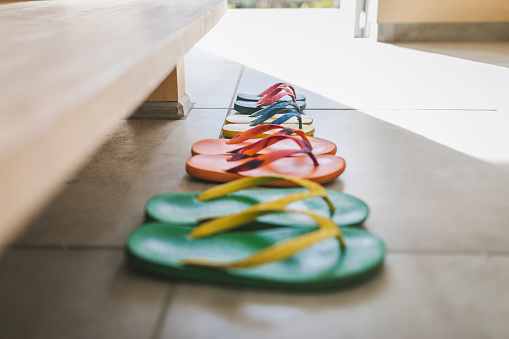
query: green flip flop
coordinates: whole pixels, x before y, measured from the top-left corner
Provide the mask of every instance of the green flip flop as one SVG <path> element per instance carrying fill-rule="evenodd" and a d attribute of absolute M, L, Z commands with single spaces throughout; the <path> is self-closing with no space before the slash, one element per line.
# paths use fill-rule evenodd
<path fill-rule="evenodd" d="M 299 179 L 283 176 L 273 176 L 260 178 L 245 178 L 215 187 L 202 193 L 177 193 L 156 195 L 148 200 L 145 211 L 147 221 L 194 226 L 205 220 L 243 211 L 255 205 L 272 201 L 276 201 L 299 193 L 304 194 L 307 189 L 311 191 L 318 190 L 327 195 L 330 202 L 335 210 L 332 215 L 333 222 L 340 226 L 353 226 L 361 224 L 367 217 L 369 213 L 369 208 L 362 200 L 335 190 L 326 190 L 320 185 L 307 180 Z M 302 227 L 306 228 L 313 227 L 315 224 L 309 217 L 293 213 L 281 212 L 259 217 L 256 221 L 261 225 Z M 305 196 L 288 204 L 289 209 L 306 211 L 325 216 L 330 216 L 330 209 L 326 200 L 321 195 L 317 194 L 306 198 Z M 307 188 L 256 189 L 250 190 L 243 189 L 268 182 L 271 180 L 290 180 Z"/>
<path fill-rule="evenodd" d="M 340 230 L 330 219 L 311 213 L 299 211 L 287 211 L 293 213 L 306 214 L 314 219 L 318 229 L 276 228 L 259 231 L 218 233 L 251 221 L 258 215 L 278 212 L 279 208 L 260 209 L 247 218 L 231 217 L 219 218 L 201 225 L 189 232 L 189 227 L 175 224 L 150 223 L 134 231 L 127 240 L 126 251 L 128 263 L 137 270 L 166 277 L 191 281 L 290 290 L 318 290 L 345 286 L 359 282 L 373 275 L 382 267 L 385 254 L 385 246 L 380 239 L 362 230 L 354 228 L 344 228 Z"/>

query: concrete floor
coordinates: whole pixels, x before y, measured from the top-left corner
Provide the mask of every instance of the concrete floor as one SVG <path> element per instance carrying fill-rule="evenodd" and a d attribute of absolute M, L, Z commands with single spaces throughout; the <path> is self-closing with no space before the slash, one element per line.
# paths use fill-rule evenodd
<path fill-rule="evenodd" d="M 313 47 L 288 57 L 288 52 L 271 53 L 273 41 L 266 41 L 266 48 L 251 48 L 258 35 L 248 29 L 253 26 L 257 11 L 229 12 L 223 21 L 186 56 L 187 91 L 196 105 L 186 121 L 125 120 L 59 194 L 0 258 L 0 338 L 321 338 L 509 338 L 509 207 L 509 153 L 507 136 L 509 43 L 394 46 L 342 38 L 332 45 L 333 30 L 320 43 L 313 32 L 313 12 L 308 27 L 300 19 L 284 23 L 301 27 L 288 42 Z M 188 178 L 183 168 L 193 143 L 203 138 L 218 138 L 225 115 L 231 113 L 232 100 L 237 92 L 257 92 L 279 79 L 292 82 L 309 98 L 306 113 L 315 119 L 316 135 L 338 144 L 338 154 L 347 160 L 347 169 L 339 179 L 327 186 L 366 200 L 372 211 L 364 227 L 384 240 L 389 250 L 383 273 L 358 287 L 324 293 L 295 294 L 164 281 L 135 274 L 126 267 L 122 252 L 125 237 L 142 223 L 144 202 L 152 195 L 165 192 L 200 191 L 213 185 Z M 264 24 L 272 31 L 282 18 L 297 12 L 275 11 Z M 326 15 L 331 31 L 335 24 L 334 13 Z"/>

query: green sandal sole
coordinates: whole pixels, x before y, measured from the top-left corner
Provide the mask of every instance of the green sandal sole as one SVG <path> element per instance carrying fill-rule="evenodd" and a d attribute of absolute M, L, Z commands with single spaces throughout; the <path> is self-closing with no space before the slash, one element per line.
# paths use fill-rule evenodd
<path fill-rule="evenodd" d="M 276 200 L 293 193 L 305 191 L 301 188 L 281 188 L 277 189 L 260 189 L 239 191 L 217 199 L 206 201 L 195 200 L 199 193 L 177 193 L 156 195 L 148 200 L 145 209 L 146 220 L 159 222 L 192 226 L 198 225 L 200 220 L 219 217 L 240 212 L 258 203 Z M 335 190 L 326 190 L 336 209 L 332 219 L 338 226 L 353 226 L 361 224 L 368 217 L 369 208 L 362 200 Z M 306 228 L 313 227 L 314 221 L 309 217 L 292 213 L 281 212 L 259 217 L 256 221 L 262 224 L 279 226 L 292 225 L 292 227 L 302 227 Z M 322 198 L 314 197 L 288 204 L 289 209 L 308 211 L 325 216 L 330 217 L 329 208 Z"/>
<path fill-rule="evenodd" d="M 292 257 L 283 261 L 275 262 L 252 268 L 218 270 L 194 266 L 184 266 L 179 264 L 180 260 L 192 258 L 206 258 L 211 261 L 230 262 L 250 255 L 270 245 L 307 233 L 307 230 L 289 227 L 246 232 L 227 232 L 214 235 L 206 238 L 192 239 L 188 236 L 189 228 L 184 226 L 172 224 L 151 223 L 137 229 L 129 236 L 126 246 L 126 255 L 129 265 L 138 270 L 169 278 L 189 281 L 290 290 L 319 290 L 340 287 L 354 284 L 374 275 L 382 267 L 385 254 L 385 245 L 380 239 L 362 230 L 354 228 L 346 228 L 342 230 L 347 249 L 341 250 L 336 239 L 332 238 L 324 240 L 299 252 Z"/>

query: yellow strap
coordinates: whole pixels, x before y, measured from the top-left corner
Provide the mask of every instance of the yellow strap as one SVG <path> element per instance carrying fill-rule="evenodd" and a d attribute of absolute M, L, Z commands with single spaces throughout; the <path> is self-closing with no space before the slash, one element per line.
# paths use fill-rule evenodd
<path fill-rule="evenodd" d="M 335 208 L 328 196 L 326 189 L 319 184 L 309 180 L 283 175 L 274 175 L 270 176 L 246 177 L 214 187 L 205 191 L 196 198 L 198 201 L 204 201 L 222 197 L 228 194 L 244 189 L 262 185 L 275 181 L 279 181 L 284 180 L 292 182 L 313 192 L 319 192 L 319 194 L 313 195 L 322 197 L 325 200 L 329 207 L 331 216 L 335 213 Z"/>
<path fill-rule="evenodd" d="M 265 211 L 284 211 L 285 207 L 290 203 L 312 197 L 323 196 L 323 194 L 327 194 L 325 191 L 321 192 L 312 191 L 310 192 L 300 192 L 286 196 L 279 200 L 262 203 L 257 204 L 243 211 L 233 214 L 217 218 L 204 222 L 192 230 L 188 235 L 192 238 L 196 238 L 203 237 L 241 226 L 252 221 L 258 217 L 268 213 Z M 208 219 L 202 218 L 197 221 L 203 221 Z"/>
<path fill-rule="evenodd" d="M 209 189 L 200 194 L 196 199 L 201 201 L 208 200 L 224 196 L 231 193 L 244 189 L 262 185 L 275 181 L 280 181 L 284 180 L 289 181 L 306 188 L 310 190 L 324 190 L 323 186 L 312 181 L 295 177 L 283 175 L 272 175 L 270 176 L 248 177 L 229 182 Z"/>
<path fill-rule="evenodd" d="M 192 265 L 219 269 L 234 268 L 245 268 L 257 266 L 277 261 L 284 260 L 292 256 L 296 253 L 314 244 L 331 237 L 336 237 L 340 244 L 341 250 L 346 248 L 342 234 L 339 228 L 335 225 L 331 219 L 312 213 L 302 211 L 292 210 L 287 212 L 305 214 L 314 218 L 320 229 L 273 245 L 261 250 L 246 258 L 234 262 L 224 263 L 216 263 L 201 259 L 186 259 L 180 262 L 182 265 Z M 265 210 L 264 214 L 276 212 L 279 210 Z"/>

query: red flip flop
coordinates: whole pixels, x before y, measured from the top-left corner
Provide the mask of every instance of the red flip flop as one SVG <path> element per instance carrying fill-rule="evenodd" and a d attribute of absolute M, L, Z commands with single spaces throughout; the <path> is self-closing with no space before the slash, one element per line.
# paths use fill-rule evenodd
<path fill-rule="evenodd" d="M 296 134 L 309 144 L 315 155 L 329 154 L 334 155 L 337 150 L 337 146 L 333 143 L 324 139 L 311 137 L 307 137 L 303 131 L 298 129 L 288 128 L 278 125 L 272 125 L 268 124 L 254 127 L 249 130 L 238 135 L 232 139 L 205 139 L 194 143 L 191 150 L 192 155 L 203 154 L 229 154 L 239 149 L 262 141 L 273 136 L 277 136 L 282 135 L 286 136 Z M 265 154 L 276 150 L 291 149 L 299 150 L 301 148 L 293 141 L 282 138 L 274 139 L 273 137 L 272 141 L 278 140 L 259 149 L 257 154 Z M 281 130 L 262 139 L 253 139 L 258 135 L 264 133 L 269 130 L 274 130 L 279 129 Z"/>
<path fill-rule="evenodd" d="M 310 180 L 323 184 L 327 183 L 337 178 L 345 170 L 345 160 L 333 155 L 314 155 L 306 141 L 293 137 L 286 137 L 299 145 L 300 149 L 276 150 L 269 153 L 256 156 L 252 156 L 238 152 L 234 155 L 208 154 L 195 155 L 186 162 L 186 171 L 190 176 L 204 180 L 218 182 L 226 182 L 245 177 L 251 177 L 267 175 L 287 175 Z M 288 182 L 275 182 L 270 185 L 281 187 L 293 185 Z M 258 151 L 257 147 L 250 148 L 247 153 Z"/>

